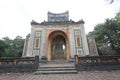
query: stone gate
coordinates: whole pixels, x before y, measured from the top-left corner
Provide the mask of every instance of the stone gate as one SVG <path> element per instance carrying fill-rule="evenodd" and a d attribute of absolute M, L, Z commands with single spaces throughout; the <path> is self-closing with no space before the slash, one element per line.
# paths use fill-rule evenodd
<path fill-rule="evenodd" d="M 49 61 L 58 59 L 69 60 L 72 58 L 74 58 L 74 55 L 83 56 L 89 55 L 89 50 L 87 41 L 84 28 L 84 22 L 85 21 L 81 20 L 77 22 L 70 20 L 69 19 L 69 13 L 68 11 L 66 12 L 57 14 L 55 13 L 48 12 L 48 21 L 44 21 L 40 23 L 33 21 L 31 23 L 32 28 L 31 29 L 31 34 L 27 35 L 24 46 L 23 55 L 24 56 L 28 56 L 32 57 L 38 55 L 40 59 L 43 57 L 44 57 Z"/>

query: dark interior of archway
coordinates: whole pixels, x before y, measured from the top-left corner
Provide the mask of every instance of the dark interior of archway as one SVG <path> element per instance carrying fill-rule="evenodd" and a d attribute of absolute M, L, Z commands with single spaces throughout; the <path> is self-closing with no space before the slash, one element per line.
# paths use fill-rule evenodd
<path fill-rule="evenodd" d="M 58 35 L 54 37 L 52 41 L 54 41 L 51 43 L 53 43 L 52 47 L 53 55 L 53 59 L 65 59 L 65 58 L 66 44 L 65 39 L 62 35 Z"/>

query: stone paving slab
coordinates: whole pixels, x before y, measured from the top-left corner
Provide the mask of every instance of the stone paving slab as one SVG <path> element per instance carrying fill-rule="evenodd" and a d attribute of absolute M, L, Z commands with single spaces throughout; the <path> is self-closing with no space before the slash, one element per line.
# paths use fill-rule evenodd
<path fill-rule="evenodd" d="M 32 73 L 4 73 L 0 74 L 0 80 L 120 80 L 120 70 L 115 70 L 117 71 L 82 71 L 77 73 L 79 74 L 45 74 L 35 75 Z"/>

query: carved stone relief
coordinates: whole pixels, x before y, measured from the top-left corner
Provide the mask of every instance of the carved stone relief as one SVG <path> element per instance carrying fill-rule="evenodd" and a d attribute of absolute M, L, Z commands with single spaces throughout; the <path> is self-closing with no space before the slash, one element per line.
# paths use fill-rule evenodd
<path fill-rule="evenodd" d="M 74 30 L 74 34 L 75 42 L 76 54 L 80 56 L 84 55 L 83 54 L 82 43 L 82 39 L 80 30 Z"/>

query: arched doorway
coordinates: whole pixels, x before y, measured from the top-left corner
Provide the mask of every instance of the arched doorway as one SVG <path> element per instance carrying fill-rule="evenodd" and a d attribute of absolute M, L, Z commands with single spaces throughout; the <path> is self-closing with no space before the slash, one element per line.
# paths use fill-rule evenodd
<path fill-rule="evenodd" d="M 51 59 L 65 59 L 66 49 L 66 43 L 65 39 L 62 35 L 58 35 L 54 37 L 53 40 L 51 48 L 52 46 L 52 52 L 53 58 Z"/>
<path fill-rule="evenodd" d="M 60 59 L 65 60 L 67 59 L 67 55 L 69 55 L 68 52 L 67 48 L 68 50 L 68 39 L 65 33 L 61 31 L 53 31 L 52 33 L 51 31 L 51 34 L 49 34 L 48 42 L 49 40 L 48 45 L 48 52 L 50 53 L 48 53 L 50 56 L 51 60 L 62 60 Z"/>

